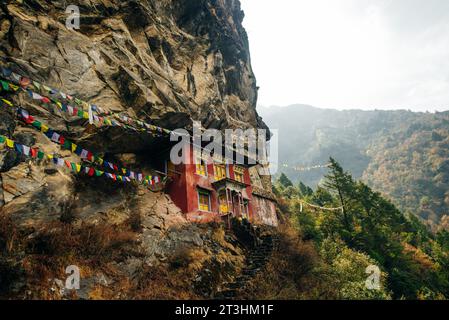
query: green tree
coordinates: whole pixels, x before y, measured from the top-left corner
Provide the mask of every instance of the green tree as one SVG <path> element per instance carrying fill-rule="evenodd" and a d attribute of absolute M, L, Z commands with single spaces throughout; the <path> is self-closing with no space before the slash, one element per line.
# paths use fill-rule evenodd
<path fill-rule="evenodd" d="M 283 173 L 279 176 L 278 182 L 283 188 L 292 187 L 293 187 L 293 184 L 291 180 Z"/>
<path fill-rule="evenodd" d="M 312 201 L 316 204 L 320 206 L 324 206 L 329 205 L 335 203 L 334 199 L 330 193 L 325 189 L 320 186 L 317 189 L 311 196 Z"/>
<path fill-rule="evenodd" d="M 313 193 L 313 189 L 312 189 L 304 184 L 304 183 L 300 181 L 298 187 L 300 192 L 303 197 L 311 196 Z"/>
<path fill-rule="evenodd" d="M 342 211 L 341 224 L 343 228 L 343 237 L 345 241 L 351 241 L 352 234 L 353 230 L 353 223 L 350 211 L 351 203 L 353 201 L 354 189 L 354 182 L 351 175 L 343 170 L 339 163 L 338 163 L 332 158 L 330 158 L 330 173 L 325 176 L 325 180 L 324 187 L 326 188 L 331 192 L 335 193 L 343 209 Z"/>

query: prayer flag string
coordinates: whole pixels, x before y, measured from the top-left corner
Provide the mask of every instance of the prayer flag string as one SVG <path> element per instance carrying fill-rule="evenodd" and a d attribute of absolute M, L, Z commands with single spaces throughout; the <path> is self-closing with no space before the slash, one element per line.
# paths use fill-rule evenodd
<path fill-rule="evenodd" d="M 168 135 L 173 132 L 167 129 L 144 122 L 138 119 L 133 118 L 126 115 L 116 113 L 106 112 L 100 107 L 95 105 L 90 104 L 84 101 L 47 86 L 31 79 L 20 75 L 2 66 L 0 75 L 9 82 L 2 80 L 1 84 L 4 90 L 11 89 L 15 91 L 20 89 L 28 93 L 31 98 L 35 100 L 39 100 L 46 104 L 53 103 L 58 106 L 61 110 L 68 113 L 73 116 L 77 116 L 89 120 L 90 123 L 95 123 L 100 125 L 113 126 L 118 126 L 137 131 L 145 131 L 152 134 L 163 135 Z M 58 95 L 66 102 L 61 102 L 57 97 Z M 48 94 L 50 96 L 40 95 L 37 90 L 44 94 Z M 112 117 L 101 116 L 101 114 L 111 115 Z M 138 125 L 140 129 L 135 128 Z"/>
<path fill-rule="evenodd" d="M 23 121 L 25 123 L 32 126 L 46 135 L 51 141 L 59 144 L 64 148 L 81 157 L 81 159 L 86 160 L 113 170 L 124 175 L 114 175 L 120 179 L 128 181 L 135 180 L 146 185 L 155 185 L 161 182 L 161 177 L 149 175 L 146 176 L 142 173 L 129 170 L 125 168 L 122 168 L 111 162 L 105 160 L 101 157 L 92 153 L 92 152 L 82 148 L 68 140 L 66 138 L 39 121 L 35 120 L 33 116 L 29 115 L 28 111 L 22 108 L 16 108 L 12 102 L 1 97 L 0 101 L 4 107 L 6 105 L 17 110 L 19 116 Z M 28 156 L 31 154 L 24 151 L 29 151 L 34 149 L 15 143 L 13 144 L 7 140 L 7 145 L 9 144 L 14 149 Z M 109 176 L 109 173 L 104 173 Z"/>
<path fill-rule="evenodd" d="M 65 167 L 77 174 L 80 173 L 84 173 L 91 177 L 99 177 L 104 176 L 114 181 L 128 183 L 132 181 L 129 177 L 105 172 L 105 171 L 98 170 L 92 167 L 86 166 L 83 164 L 75 163 L 67 161 L 55 154 L 47 154 L 43 152 L 38 148 L 34 148 L 19 143 L 6 137 L 7 136 L 0 135 L 0 149 L 5 147 L 8 148 L 33 159 L 42 160 L 42 161 L 47 160 L 52 161 L 56 165 L 60 167 Z M 152 185 L 152 183 L 146 180 L 141 183 L 148 185 Z"/>
<path fill-rule="evenodd" d="M 306 206 L 316 209 L 322 210 L 325 211 L 342 211 L 342 213 L 344 209 L 343 207 L 331 208 L 324 207 L 316 205 L 311 204 L 304 201 L 300 201 L 300 210 L 301 214 L 303 211 L 303 207 Z"/>

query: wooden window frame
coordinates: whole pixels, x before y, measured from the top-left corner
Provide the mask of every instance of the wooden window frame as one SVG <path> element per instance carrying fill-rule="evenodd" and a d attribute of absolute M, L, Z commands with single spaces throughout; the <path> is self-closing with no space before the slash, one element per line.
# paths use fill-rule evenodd
<path fill-rule="evenodd" d="M 215 163 L 214 166 L 214 177 L 216 181 L 218 181 L 226 178 L 227 177 L 227 173 L 226 166 L 225 164 L 219 164 Z M 220 171 L 220 175 L 216 174 L 219 172 L 217 171 Z"/>
<path fill-rule="evenodd" d="M 198 208 L 200 211 L 207 212 L 211 212 L 212 208 L 211 207 L 211 192 L 205 190 L 199 189 L 197 190 L 198 198 Z M 209 197 L 208 198 L 208 205 L 207 210 L 205 210 L 202 203 L 201 202 L 201 195 Z"/>
<path fill-rule="evenodd" d="M 224 192 L 220 192 L 218 195 L 218 200 L 219 210 L 220 214 L 224 215 L 229 214 L 230 210 L 227 195 L 225 190 Z M 222 197 L 224 197 L 224 205 L 222 202 Z M 226 210 L 222 210 L 225 206 Z"/>
<path fill-rule="evenodd" d="M 234 165 L 234 180 L 239 182 L 244 183 L 245 179 L 244 175 L 245 173 L 245 169 L 243 167 Z M 240 177 L 238 178 L 236 177 Z M 241 180 L 240 178 L 241 177 Z"/>
<path fill-rule="evenodd" d="M 204 177 L 208 177 L 208 173 L 207 162 L 203 159 L 198 157 L 196 160 L 195 165 L 195 172 L 196 174 Z M 203 170 L 202 170 L 198 168 L 203 168 Z"/>

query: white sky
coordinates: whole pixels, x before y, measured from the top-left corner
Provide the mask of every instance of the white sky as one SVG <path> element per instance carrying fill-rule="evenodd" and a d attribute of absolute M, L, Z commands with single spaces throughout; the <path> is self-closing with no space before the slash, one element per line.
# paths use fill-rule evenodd
<path fill-rule="evenodd" d="M 368 109 L 411 109 L 415 111 L 449 110 L 449 0 L 241 0 L 245 15 L 244 24 L 249 36 L 253 68 L 260 86 L 258 106 L 305 104 L 321 107 L 343 109 L 353 108 Z"/>

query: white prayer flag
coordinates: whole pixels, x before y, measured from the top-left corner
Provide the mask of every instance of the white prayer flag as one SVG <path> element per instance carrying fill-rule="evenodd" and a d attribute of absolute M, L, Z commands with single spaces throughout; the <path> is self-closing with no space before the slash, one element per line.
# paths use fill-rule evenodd
<path fill-rule="evenodd" d="M 32 98 L 35 100 L 42 100 L 43 98 L 40 94 L 33 92 L 32 94 Z"/>
<path fill-rule="evenodd" d="M 23 145 L 23 150 L 25 155 L 29 156 L 30 152 L 30 147 Z"/>
<path fill-rule="evenodd" d="M 60 135 L 58 133 L 54 132 L 52 136 L 51 140 L 55 142 L 59 142 Z"/>
<path fill-rule="evenodd" d="M 88 152 L 87 150 L 83 149 L 80 155 L 80 156 L 82 159 L 87 158 Z"/>
<path fill-rule="evenodd" d="M 93 117 L 92 107 L 89 103 L 88 109 L 89 119 L 89 124 L 93 124 L 93 120 L 94 122 Z"/>

